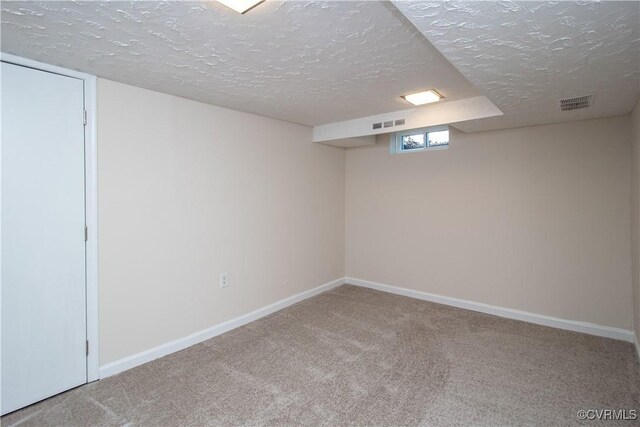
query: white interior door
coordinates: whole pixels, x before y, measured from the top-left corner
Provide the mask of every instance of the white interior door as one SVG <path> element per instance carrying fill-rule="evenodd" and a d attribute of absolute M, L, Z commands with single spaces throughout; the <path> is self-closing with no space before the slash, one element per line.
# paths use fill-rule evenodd
<path fill-rule="evenodd" d="M 82 80 L 5 63 L 1 67 L 1 263 L 1 413 L 7 413 L 84 383 L 87 379 L 86 330 L 84 156 L 84 89 Z"/>

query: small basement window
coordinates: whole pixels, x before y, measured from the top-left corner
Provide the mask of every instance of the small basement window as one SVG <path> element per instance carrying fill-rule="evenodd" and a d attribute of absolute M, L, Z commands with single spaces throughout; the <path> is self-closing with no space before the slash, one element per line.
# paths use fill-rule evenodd
<path fill-rule="evenodd" d="M 437 149 L 447 149 L 449 145 L 449 131 L 448 126 L 438 126 L 429 128 L 415 129 L 391 134 L 390 149 L 392 153 L 410 152 L 423 151 Z"/>
<path fill-rule="evenodd" d="M 429 132 L 427 134 L 427 147 L 436 147 L 448 145 L 449 141 L 449 130 L 445 130 L 441 131 Z"/>
<path fill-rule="evenodd" d="M 426 147 L 425 142 L 425 134 L 414 134 L 412 135 L 404 135 L 400 138 L 402 138 L 402 151 L 423 149 Z"/>

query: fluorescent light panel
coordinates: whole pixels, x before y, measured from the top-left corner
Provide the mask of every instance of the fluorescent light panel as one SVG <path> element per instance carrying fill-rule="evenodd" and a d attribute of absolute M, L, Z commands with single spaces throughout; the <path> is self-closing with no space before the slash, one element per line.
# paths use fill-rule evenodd
<path fill-rule="evenodd" d="M 420 92 L 402 96 L 402 98 L 411 103 L 415 105 L 423 105 L 425 104 L 439 101 L 442 97 L 434 90 L 427 90 L 429 91 Z"/>
<path fill-rule="evenodd" d="M 220 3 L 234 10 L 239 13 L 243 14 L 256 6 L 266 0 L 216 0 Z"/>

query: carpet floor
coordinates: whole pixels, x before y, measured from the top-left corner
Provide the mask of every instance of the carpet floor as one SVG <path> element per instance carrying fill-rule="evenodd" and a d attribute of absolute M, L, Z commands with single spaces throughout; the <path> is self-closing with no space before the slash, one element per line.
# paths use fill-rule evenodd
<path fill-rule="evenodd" d="M 2 417 L 2 426 L 21 425 L 147 425 L 166 426 L 189 425 L 307 425 L 311 426 L 372 425 L 544 425 L 599 424 L 578 419 L 577 411 L 591 409 L 640 410 L 640 367 L 632 344 L 530 324 L 352 286 L 344 285 L 210 340 L 103 380 L 86 385 Z M 639 421 L 622 421 L 621 425 L 638 425 Z"/>

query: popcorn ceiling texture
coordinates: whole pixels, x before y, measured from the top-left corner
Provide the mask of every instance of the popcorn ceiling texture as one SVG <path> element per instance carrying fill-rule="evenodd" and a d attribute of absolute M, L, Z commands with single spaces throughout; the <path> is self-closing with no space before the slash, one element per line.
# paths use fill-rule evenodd
<path fill-rule="evenodd" d="M 226 107 L 309 125 L 317 125 L 410 108 L 398 95 L 435 87 L 447 101 L 485 94 L 504 112 L 505 116 L 455 124 L 463 131 L 477 131 L 628 114 L 640 95 L 640 2 L 447 2 L 395 1 L 396 9 L 390 3 L 342 1 L 267 1 L 246 15 L 240 15 L 215 2 L 167 1 L 139 2 L 2 2 L 2 51 L 98 75 L 105 78 Z M 594 106 L 584 110 L 559 112 L 559 99 L 594 94 Z"/>
<path fill-rule="evenodd" d="M 83 71 L 109 79 L 205 102 L 304 124 L 314 125 L 410 108 L 398 95 L 435 87 L 451 101 L 480 94 L 389 2 L 322 2 L 300 1 L 288 2 L 268 1 L 245 15 L 240 15 L 215 2 L 22 2 L 2 1 L 2 51 L 52 64 Z"/>
<path fill-rule="evenodd" d="M 640 2 L 515 2 L 511 1 L 489 2 L 424 2 L 395 0 L 394 4 L 444 55 L 463 75 L 504 112 L 504 116 L 455 125 L 463 131 L 477 131 L 627 114 L 632 110 L 640 95 Z M 594 105 L 588 109 L 561 113 L 558 106 L 561 98 L 594 94 Z"/>

